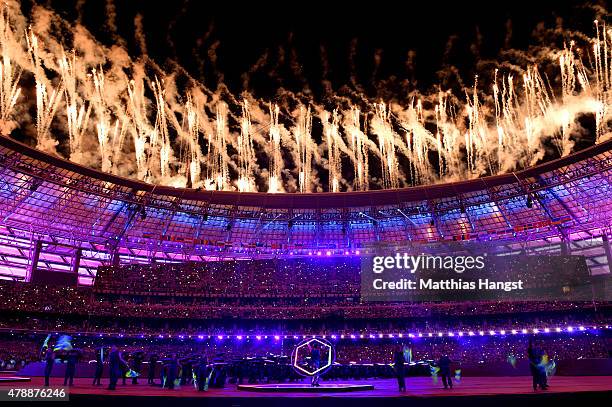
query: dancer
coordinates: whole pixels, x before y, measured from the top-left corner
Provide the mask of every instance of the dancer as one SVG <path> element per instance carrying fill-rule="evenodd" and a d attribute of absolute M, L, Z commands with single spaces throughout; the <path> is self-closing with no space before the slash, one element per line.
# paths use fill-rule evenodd
<path fill-rule="evenodd" d="M 67 359 L 67 363 L 64 380 L 64 386 L 68 385 L 69 386 L 73 386 L 73 382 L 76 370 L 76 366 L 78 361 L 80 357 L 80 351 L 76 349 L 72 349 L 68 352 Z"/>
<path fill-rule="evenodd" d="M 194 367 L 195 374 L 197 387 L 198 391 L 206 391 L 208 387 L 210 377 L 209 374 L 209 370 L 213 370 L 208 368 L 207 358 L 205 356 L 201 356 L 198 362 Z"/>
<path fill-rule="evenodd" d="M 451 360 L 447 355 L 443 355 L 438 361 L 439 373 L 442 379 L 442 384 L 443 382 L 444 389 L 453 388 L 450 365 L 451 365 Z"/>
<path fill-rule="evenodd" d="M 318 343 L 314 342 L 312 347 L 309 346 L 311 353 L 311 367 L 315 372 L 312 377 L 311 386 L 314 387 L 320 387 L 319 381 L 320 379 L 320 375 L 318 371 L 320 367 L 321 354 L 319 348 Z"/>
<path fill-rule="evenodd" d="M 154 381 L 155 375 L 155 371 L 158 360 L 158 356 L 155 353 L 151 354 L 149 358 L 148 373 L 148 384 L 153 385 L 155 384 L 155 379 Z"/>
<path fill-rule="evenodd" d="M 542 350 L 536 346 L 534 346 L 533 340 L 530 338 L 527 351 L 530 366 L 530 370 L 532 377 L 532 384 L 534 392 L 538 389 L 538 386 L 543 390 L 549 389 L 548 388 L 546 377 L 546 370 L 543 364 L 543 360 L 544 354 Z"/>
<path fill-rule="evenodd" d="M 101 385 L 101 378 L 103 374 L 104 352 L 103 347 L 99 347 L 101 348 L 97 349 L 96 356 L 96 369 L 94 375 L 93 386 L 97 386 Z"/>
<path fill-rule="evenodd" d="M 45 365 L 44 375 L 45 379 L 45 387 L 49 387 L 49 381 L 55 359 L 54 351 L 51 347 L 47 347 L 44 355 Z"/>
<path fill-rule="evenodd" d="M 398 382 L 399 392 L 406 392 L 405 373 L 405 360 L 403 348 L 401 345 L 398 345 L 396 352 L 394 354 L 394 360 L 393 365 L 395 373 Z"/>
<path fill-rule="evenodd" d="M 165 386 L 169 389 L 174 389 L 175 383 L 176 377 L 177 379 L 178 369 L 179 365 L 177 355 L 173 354 L 171 358 L 168 362 L 166 368 L 167 369 L 166 376 L 166 381 Z"/>
<path fill-rule="evenodd" d="M 142 368 L 142 364 L 144 357 L 144 355 L 142 351 L 138 351 L 133 354 L 132 365 L 132 370 L 137 373 L 137 374 L 132 377 L 132 384 L 138 384 L 138 383 L 137 379 L 141 372 Z"/>
<path fill-rule="evenodd" d="M 116 387 L 119 377 L 122 373 L 122 367 L 126 365 L 126 362 L 122 358 L 120 352 L 117 347 L 113 345 L 110 352 L 109 357 L 109 370 L 110 380 L 108 390 L 116 390 Z"/>

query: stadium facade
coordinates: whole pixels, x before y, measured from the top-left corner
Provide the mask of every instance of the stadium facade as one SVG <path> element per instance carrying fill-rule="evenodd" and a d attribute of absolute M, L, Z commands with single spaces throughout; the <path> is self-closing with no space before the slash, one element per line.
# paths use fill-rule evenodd
<path fill-rule="evenodd" d="M 0 137 L 0 278 L 27 281 L 36 269 L 78 273 L 80 284 L 91 285 L 99 265 L 134 263 L 212 260 L 231 258 L 264 258 L 294 256 L 354 256 L 384 243 L 464 241 L 495 241 L 512 249 L 542 250 L 584 255 L 592 274 L 608 273 L 612 258 L 609 241 L 612 237 L 612 139 L 568 156 L 517 172 L 453 183 L 383 191 L 297 194 L 246 193 L 184 189 L 152 185 L 107 174 L 41 152 L 9 138 Z"/>

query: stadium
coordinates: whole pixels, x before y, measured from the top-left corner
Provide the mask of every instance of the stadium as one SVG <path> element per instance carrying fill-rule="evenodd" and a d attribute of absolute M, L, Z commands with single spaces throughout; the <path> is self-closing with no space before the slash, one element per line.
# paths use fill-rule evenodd
<path fill-rule="evenodd" d="M 2 277 L 2 310 L 3 364 L 33 366 L 38 348 L 47 335 L 70 334 L 92 361 L 96 346 L 119 342 L 128 349 L 161 352 L 208 352 L 224 354 L 222 358 L 287 356 L 293 345 L 307 336 L 330 338 L 336 344 L 337 364 L 329 378 L 393 377 L 386 363 L 397 341 L 415 340 L 413 360 L 423 361 L 435 358 L 439 347 L 450 349 L 461 359 L 463 375 L 491 375 L 479 363 L 483 358 L 506 374 L 517 374 L 506 366 L 508 354 L 522 355 L 528 337 L 539 331 L 558 358 L 559 370 L 580 371 L 589 358 L 607 360 L 609 349 L 609 302 L 515 302 L 380 304 L 359 304 L 359 258 L 381 242 L 491 240 L 511 251 L 519 248 L 528 252 L 569 253 L 585 257 L 591 274 L 605 277 L 597 283 L 606 288 L 610 254 L 612 143 L 603 143 L 567 157 L 506 176 L 485 178 L 447 185 L 392 191 L 308 195 L 211 192 L 159 187 L 111 176 L 47 155 L 8 138 L 1 138 L 2 194 Z M 255 369 L 245 382 L 274 380 Z M 454 336 L 476 336 L 465 350 L 460 348 Z M 79 373 L 91 372 L 86 364 Z M 425 368 L 415 363 L 415 373 Z"/>
<path fill-rule="evenodd" d="M 39 400 L 43 398 L 93 405 L 179 402 L 183 404 L 238 405 L 412 403 L 419 405 L 604 402 L 612 390 L 612 245 L 612 109 L 612 36 L 596 21 L 596 37 L 583 41 L 592 41 L 594 67 L 585 69 L 587 58 L 572 40 L 548 60 L 530 49 L 542 67 L 526 67 L 518 93 L 513 94 L 513 74 L 494 71 L 493 97 L 481 96 L 477 74 L 473 88 L 464 87 L 465 103 L 441 92 L 405 104 L 395 101 L 366 103 L 364 95 L 334 93 L 337 109 L 288 91 L 269 103 L 244 93 L 185 86 L 185 98 L 176 95 L 189 67 L 166 73 L 146 54 L 141 40 L 142 60 L 126 62 L 118 47 L 97 44 L 82 27 L 87 2 L 78 2 L 79 17 L 71 27 L 68 11 L 57 12 L 34 3 L 8 2 L 0 17 L 0 292 L 0 400 Z M 105 27 L 123 48 L 114 15 L 115 2 L 107 1 Z M 72 59 L 64 51 L 65 27 L 74 32 Z M 560 67 L 559 90 L 551 73 Z M 25 30 L 26 14 L 33 24 Z"/>

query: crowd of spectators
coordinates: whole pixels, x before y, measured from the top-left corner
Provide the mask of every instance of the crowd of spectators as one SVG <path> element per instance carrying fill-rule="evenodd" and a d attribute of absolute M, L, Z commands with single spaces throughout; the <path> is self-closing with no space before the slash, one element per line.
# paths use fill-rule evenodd
<path fill-rule="evenodd" d="M 358 296 L 351 293 L 343 296 L 339 293 L 319 296 L 314 290 L 297 295 L 291 285 L 275 280 L 276 290 L 284 286 L 285 296 L 296 296 L 292 299 L 248 294 L 240 298 L 228 288 L 227 296 L 203 297 L 201 292 L 193 292 L 189 297 L 186 292 L 175 294 L 168 291 L 164 297 L 124 293 L 118 288 L 111 292 L 108 287 L 101 291 L 97 288 L 50 286 L 0 280 L 0 310 L 14 312 L 29 312 L 51 314 L 133 318 L 188 319 L 222 319 L 229 318 L 249 320 L 267 319 L 274 320 L 371 319 L 387 319 L 465 317 L 477 315 L 496 315 L 535 314 L 554 311 L 572 312 L 609 307 L 609 303 L 553 301 L 524 301 L 520 302 L 504 301 L 392 303 L 361 303 Z"/>
<path fill-rule="evenodd" d="M 50 286 L 41 284 L 25 283 L 4 280 L 0 280 L 0 311 L 23 312 L 38 312 L 50 314 L 76 314 L 87 315 L 90 311 L 90 307 L 92 299 L 92 291 L 91 287 Z"/>
<path fill-rule="evenodd" d="M 195 296 L 231 298 L 236 297 L 254 297 L 303 298 L 315 294 L 319 296 L 349 295 L 358 296 L 360 284 L 359 270 L 360 264 L 357 258 L 348 259 L 252 260 L 233 260 L 192 263 L 134 264 L 117 267 L 100 267 L 96 277 L 95 288 L 97 292 L 103 292 L 146 295 L 163 295 L 171 292 L 175 296 Z"/>

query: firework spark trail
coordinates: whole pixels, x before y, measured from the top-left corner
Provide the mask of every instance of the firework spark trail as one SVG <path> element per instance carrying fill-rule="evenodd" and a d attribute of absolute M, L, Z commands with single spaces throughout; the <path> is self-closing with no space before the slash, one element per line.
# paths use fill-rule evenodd
<path fill-rule="evenodd" d="M 214 133 L 211 133 L 209 137 L 209 147 L 207 161 L 207 168 L 208 170 L 206 182 L 206 189 L 211 190 L 226 190 L 229 179 L 229 173 L 227 161 L 224 157 L 227 150 L 227 106 L 223 103 L 218 103 L 216 110 L 216 124 Z"/>
<path fill-rule="evenodd" d="M 443 140 L 439 130 L 441 117 L 446 118 L 445 113 L 441 116 L 438 105 L 433 109 L 436 116 L 438 131 L 436 135 L 432 134 L 425 126 L 425 121 L 422 103 L 420 99 L 415 104 L 413 99 L 407 109 L 398 111 L 395 115 L 399 121 L 405 134 L 405 139 L 399 138 L 394 142 L 400 152 L 409 160 L 410 169 L 412 176 L 413 183 L 421 183 L 427 181 L 431 172 L 430 163 L 428 159 L 428 154 L 431 148 L 438 149 L 438 157 L 441 170 L 443 167 L 443 160 L 442 155 L 444 152 L 442 145 Z"/>
<path fill-rule="evenodd" d="M 331 116 L 331 123 L 329 112 L 325 111 L 322 112 L 321 117 L 325 139 L 327 144 L 328 156 L 329 186 L 329 191 L 334 192 L 339 192 L 340 182 L 342 177 L 341 164 L 340 147 L 339 145 L 341 138 L 339 131 L 339 118 L 338 111 L 334 110 Z"/>
<path fill-rule="evenodd" d="M 383 103 L 377 103 L 374 105 L 375 111 L 375 115 L 371 123 L 371 130 L 378 138 L 378 145 L 381 157 L 383 186 L 385 188 L 398 188 L 399 184 L 398 165 L 396 151 L 396 135 L 390 122 L 390 111 L 388 111 L 387 105 Z"/>
<path fill-rule="evenodd" d="M 128 102 L 126 111 L 127 115 L 130 119 L 131 124 L 130 129 L 134 143 L 137 175 L 137 179 L 144 180 L 147 175 L 147 159 L 146 152 L 148 135 L 154 133 L 147 119 L 147 109 L 146 100 L 144 96 L 144 85 L 142 76 L 138 75 L 135 79 L 130 80 L 127 86 Z"/>
<path fill-rule="evenodd" d="M 76 57 L 73 51 L 69 58 L 64 51 L 58 62 L 61 77 L 64 84 L 64 92 L 70 151 L 70 159 L 79 163 L 81 151 L 81 142 L 84 136 L 84 132 L 88 130 L 88 123 L 91 112 L 91 104 L 84 103 L 78 92 L 78 82 L 76 72 Z"/>
<path fill-rule="evenodd" d="M 251 133 L 251 119 L 249 109 L 249 105 L 246 99 L 243 100 L 241 124 L 241 130 L 238 136 L 238 156 L 240 168 L 237 188 L 241 192 L 253 192 L 255 189 L 252 165 L 255 161 L 255 155 Z"/>
<path fill-rule="evenodd" d="M 202 152 L 199 143 L 199 129 L 198 116 L 193 103 L 191 95 L 190 95 L 185 106 L 189 139 L 190 158 L 189 167 L 189 173 L 192 184 L 192 186 L 197 187 L 200 179 L 202 158 Z"/>
<path fill-rule="evenodd" d="M 166 110 L 165 88 L 163 82 L 156 78 L 153 84 L 153 91 L 155 96 L 156 110 L 155 131 L 152 133 L 151 142 L 153 146 L 159 144 L 159 166 L 161 178 L 167 178 L 170 174 L 169 164 L 172 156 L 172 148 L 170 144 L 170 140 L 168 130 L 168 126 Z"/>
<path fill-rule="evenodd" d="M 457 172 L 457 168 L 461 167 L 461 161 L 459 149 L 460 144 L 458 141 L 461 137 L 460 131 L 454 123 L 454 115 L 448 104 L 448 92 L 438 92 L 436 127 L 440 136 L 441 151 L 438 155 L 442 156 L 442 160 L 439 165 L 442 175 L 453 174 Z M 436 137 L 436 148 L 440 148 L 438 141 Z"/>
<path fill-rule="evenodd" d="M 343 127 L 348 138 L 354 164 L 354 184 L 355 189 L 364 191 L 369 189 L 369 172 L 368 149 L 369 145 L 367 142 L 368 139 L 366 135 L 361 129 L 361 111 L 353 106 L 350 111 L 343 114 L 344 118 Z"/>
<path fill-rule="evenodd" d="M 91 74 L 93 85 L 93 95 L 92 104 L 97 117 L 96 127 L 102 164 L 102 171 L 107 172 L 117 173 L 117 168 L 127 129 L 127 119 L 123 118 L 115 118 L 113 123 L 113 115 L 106 103 L 105 74 L 101 67 L 98 69 L 93 69 Z"/>
<path fill-rule="evenodd" d="M 36 93 L 37 119 L 36 118 L 37 138 L 37 148 L 46 152 L 55 153 L 55 148 L 58 142 L 51 137 L 50 132 L 53 119 L 61 101 L 62 86 L 61 82 L 56 88 L 49 83 L 43 70 L 39 53 L 38 38 L 31 30 L 29 34 L 26 38 L 32 65 L 34 70 Z"/>
<path fill-rule="evenodd" d="M 303 105 L 299 107 L 297 115 L 297 123 L 293 130 L 296 145 L 297 161 L 296 169 L 297 169 L 299 184 L 299 192 L 310 192 L 312 187 L 311 185 L 312 179 L 312 161 L 313 153 L 311 145 L 312 141 L 311 135 L 312 129 L 312 116 L 310 107 L 306 108 Z"/>
<path fill-rule="evenodd" d="M 5 128 L 12 119 L 14 108 L 20 95 L 21 90 L 18 85 L 21 74 L 19 67 L 15 65 L 11 57 L 11 53 L 8 47 L 14 37 L 14 34 L 9 23 L 8 9 L 4 6 L 0 13 L 0 42 L 2 58 L 2 62 L 0 66 L 0 121 L 2 125 L 0 129 L 0 134 L 5 135 L 9 135 L 12 129 L 9 127 Z"/>
<path fill-rule="evenodd" d="M 561 50 L 549 51 L 549 59 L 556 62 L 560 78 L 555 89 L 543 78 L 536 64 L 524 69 L 509 61 L 500 63 L 500 69 L 521 73 L 519 84 L 510 73 L 494 75 L 492 95 L 478 88 L 478 77 L 462 102 L 446 91 L 411 99 L 409 104 L 370 102 L 355 79 L 354 88 L 346 91 L 349 96 L 329 95 L 343 105 L 327 111 L 303 95 L 279 90 L 280 105 L 273 105 L 246 94 L 237 99 L 221 83 L 215 93 L 207 89 L 176 64 L 173 73 L 167 74 L 145 55 L 140 62 L 133 63 L 121 45 L 105 49 L 80 24 L 73 27 L 74 51 L 66 55 L 62 42 L 53 36 L 53 25 L 71 26 L 50 10 L 36 6 L 33 12 L 34 26 L 23 39 L 15 35 L 17 23 L 24 28 L 25 19 L 12 4 L 0 15 L 0 48 L 3 54 L 0 69 L 0 117 L 3 132 L 21 105 L 20 84 L 30 77 L 20 72 L 33 73 L 36 92 L 36 133 L 38 148 L 53 153 L 58 142 L 50 133 L 59 107 L 63 102 L 70 159 L 88 165 L 99 165 L 103 171 L 133 176 L 144 181 L 182 186 L 189 184 L 217 190 L 255 191 L 262 179 L 270 192 L 323 190 L 317 178 L 317 169 L 326 168 L 329 173 L 329 191 L 339 191 L 344 184 L 349 189 L 368 190 L 370 182 L 369 161 L 373 156 L 381 160 L 383 188 L 391 188 L 420 183 L 471 178 L 486 174 L 496 174 L 532 165 L 542 158 L 547 141 L 555 145 L 561 157 L 573 150 L 574 136 L 582 131 L 578 118 L 589 113 L 595 117 L 597 142 L 611 137 L 608 125 L 612 100 L 612 32 L 595 20 L 595 38 L 574 34 L 573 38 L 588 45 L 582 50 L 572 41 Z M 323 128 L 322 145 L 316 144 L 312 133 L 313 109 Z M 352 163 L 354 178 L 345 181 L 341 163 L 344 156 Z M 95 142 L 99 151 L 96 164 L 83 156 Z M 181 96 L 176 81 L 179 74 L 190 83 Z M 258 153 L 267 155 L 268 168 L 259 168 Z M 132 142 L 124 148 L 125 134 L 130 133 Z M 588 69 L 581 60 L 584 56 L 593 61 Z M 286 168 L 283 152 L 293 159 Z M 406 157 L 408 165 L 399 164 L 400 155 Z M 428 158 L 437 154 L 437 167 Z"/>
<path fill-rule="evenodd" d="M 283 160 L 281 152 L 281 131 L 279 123 L 279 106 L 270 104 L 269 108 L 270 112 L 270 125 L 269 132 L 271 148 L 270 161 L 270 173 L 268 183 L 269 187 L 268 192 L 276 193 L 281 191 L 281 173 L 283 165 Z"/>
<path fill-rule="evenodd" d="M 487 126 L 481 113 L 481 105 L 477 90 L 478 78 L 476 77 L 471 97 L 466 91 L 466 108 L 468 120 L 468 128 L 465 134 L 465 141 L 467 157 L 468 170 L 476 173 L 482 170 L 478 167 L 481 162 L 485 162 L 489 166 L 489 170 L 493 172 L 490 158 L 488 155 L 489 150 L 487 147 Z"/>

